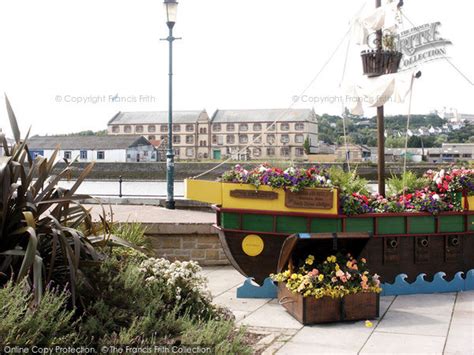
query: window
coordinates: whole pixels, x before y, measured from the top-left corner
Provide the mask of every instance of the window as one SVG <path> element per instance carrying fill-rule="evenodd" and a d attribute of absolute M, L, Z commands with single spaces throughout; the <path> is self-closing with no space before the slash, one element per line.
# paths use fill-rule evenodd
<path fill-rule="evenodd" d="M 282 156 L 286 157 L 290 155 L 290 148 L 288 147 L 282 147 L 280 151 L 281 155 Z"/>
<path fill-rule="evenodd" d="M 281 137 L 281 142 L 285 144 L 289 143 L 289 135 L 287 134 L 282 134 Z"/>
<path fill-rule="evenodd" d="M 207 146 L 207 142 L 205 141 L 200 141 L 200 146 L 202 147 L 206 147 Z"/>
<path fill-rule="evenodd" d="M 235 125 L 233 124 L 227 124 L 226 127 L 227 131 L 234 131 L 235 129 Z"/>
<path fill-rule="evenodd" d="M 105 158 L 105 152 L 103 151 L 97 151 L 97 160 L 104 160 Z"/>
<path fill-rule="evenodd" d="M 296 123 L 295 126 L 295 130 L 299 131 L 303 131 L 304 129 L 304 123 Z"/>
<path fill-rule="evenodd" d="M 194 154 L 194 149 L 192 148 L 187 148 L 186 151 L 186 156 L 188 157 L 192 157 Z"/>
<path fill-rule="evenodd" d="M 114 125 L 112 128 L 112 132 L 115 133 L 119 133 L 120 131 L 120 127 L 118 125 Z"/>
<path fill-rule="evenodd" d="M 143 126 L 141 125 L 139 125 L 135 127 L 135 132 L 138 133 L 142 133 L 144 130 Z"/>
<path fill-rule="evenodd" d="M 167 132 L 168 130 L 168 126 L 166 125 L 161 125 L 160 127 L 160 131 L 163 132 Z"/>
<path fill-rule="evenodd" d="M 64 151 L 64 159 L 71 159 L 72 154 L 71 151 Z"/>
<path fill-rule="evenodd" d="M 219 123 L 214 123 L 212 126 L 213 131 L 220 132 L 221 130 L 221 124 Z"/>
<path fill-rule="evenodd" d="M 128 125 L 124 127 L 124 133 L 131 133 L 132 131 L 132 127 Z"/>
<path fill-rule="evenodd" d="M 248 131 L 248 125 L 244 123 L 243 123 L 239 125 L 239 130 L 242 131 Z"/>
<path fill-rule="evenodd" d="M 85 160 L 88 158 L 88 152 L 86 151 L 81 150 L 80 153 L 80 159 Z"/>
<path fill-rule="evenodd" d="M 148 132 L 151 133 L 152 133 L 156 132 L 156 126 L 154 125 L 149 125 L 148 128 Z"/>
<path fill-rule="evenodd" d="M 181 130 L 181 126 L 178 124 L 174 124 L 172 127 L 173 132 L 180 132 Z"/>
<path fill-rule="evenodd" d="M 235 139 L 234 135 L 227 135 L 226 139 L 226 143 L 229 144 L 233 144 L 235 143 Z"/>
<path fill-rule="evenodd" d="M 204 128 L 200 128 L 199 132 L 201 133 L 199 134 L 207 134 L 207 128 L 203 127 Z"/>
<path fill-rule="evenodd" d="M 253 130 L 256 131 L 261 131 L 262 127 L 263 126 L 259 123 L 255 123 L 254 125 L 253 123 Z"/>
<path fill-rule="evenodd" d="M 179 159 L 180 153 L 180 149 L 175 149 L 174 151 L 175 157 L 178 157 Z"/>
<path fill-rule="evenodd" d="M 192 124 L 186 124 L 186 132 L 193 132 L 194 130 L 194 125 Z"/>
<path fill-rule="evenodd" d="M 240 144 L 244 144 L 248 143 L 248 137 L 245 133 L 244 135 L 240 135 L 239 138 L 239 142 Z"/>
<path fill-rule="evenodd" d="M 180 136 L 174 135 L 173 138 L 173 143 L 176 144 L 180 144 Z"/>
<path fill-rule="evenodd" d="M 295 142 L 298 143 L 303 143 L 304 141 L 304 136 L 301 134 L 297 134 L 295 137 Z"/>
<path fill-rule="evenodd" d="M 261 155 L 261 149 L 259 148 L 254 148 L 253 151 L 253 156 L 256 157 L 260 157 Z"/>
<path fill-rule="evenodd" d="M 194 142 L 194 136 L 192 135 L 186 135 L 186 143 L 189 144 L 193 144 Z"/>
<path fill-rule="evenodd" d="M 260 134 L 256 134 L 258 135 L 254 135 L 253 138 L 253 143 L 260 143 L 262 142 L 262 138 Z"/>
<path fill-rule="evenodd" d="M 149 137 L 148 135 L 148 140 L 156 140 L 156 136 L 152 135 L 150 135 Z"/>
<path fill-rule="evenodd" d="M 276 143 L 275 142 L 275 135 L 273 134 L 268 134 L 267 137 L 267 143 L 272 144 Z"/>
<path fill-rule="evenodd" d="M 299 157 L 303 156 L 304 154 L 304 149 L 302 148 L 296 148 L 295 151 L 295 155 Z"/>
<path fill-rule="evenodd" d="M 212 144 L 217 144 L 218 140 L 217 135 L 212 135 Z"/>
<path fill-rule="evenodd" d="M 281 130 L 284 131 L 289 131 L 290 127 L 289 123 L 281 123 Z"/>
<path fill-rule="evenodd" d="M 267 123 L 267 131 L 275 131 L 275 124 L 271 123 Z"/>
<path fill-rule="evenodd" d="M 275 154 L 275 148 L 271 147 L 270 147 L 268 148 L 267 149 L 267 156 L 274 156 Z"/>

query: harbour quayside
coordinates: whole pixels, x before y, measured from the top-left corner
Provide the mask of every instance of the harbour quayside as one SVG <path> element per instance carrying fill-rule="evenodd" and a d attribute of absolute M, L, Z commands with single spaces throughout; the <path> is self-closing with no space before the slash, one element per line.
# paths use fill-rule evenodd
<path fill-rule="evenodd" d="M 383 5 L 377 0 L 375 11 L 354 21 L 352 30 L 357 43 L 366 47 L 361 53 L 364 77 L 360 82 L 347 86 L 346 93 L 358 98 L 347 103 L 344 108 L 355 114 L 362 114 L 363 102 L 377 109 L 378 145 L 378 195 L 372 196 L 355 191 L 347 191 L 347 187 L 335 184 L 325 170 L 316 168 L 306 170 L 294 168 L 283 170 L 264 164 L 254 169 L 239 166 L 224 175 L 220 181 L 209 181 L 192 178 L 185 181 L 185 198 L 213 204 L 217 219 L 215 226 L 228 259 L 239 272 L 261 285 L 269 275 L 280 271 L 287 265 L 279 265 L 279 261 L 288 261 L 290 252 L 301 257 L 310 254 L 323 258 L 334 253 L 350 253 L 354 256 L 367 259 L 371 270 L 379 275 L 386 293 L 390 285 L 414 285 L 410 290 L 393 289 L 391 294 L 464 290 L 473 287 L 474 249 L 474 170 L 454 167 L 427 172 L 424 177 L 425 185 L 417 188 L 407 186 L 393 195 L 386 194 L 384 150 L 384 105 L 387 101 L 408 102 L 407 141 L 414 82 L 421 76 L 419 61 L 410 59 L 418 47 L 427 49 L 450 42 L 439 37 L 437 29 L 414 37 L 413 31 L 406 30 L 398 34 L 403 4 L 391 1 Z M 407 174 L 405 153 L 403 177 Z M 435 285 L 432 289 L 426 285 L 432 281 Z M 374 49 L 366 48 L 372 44 Z"/>

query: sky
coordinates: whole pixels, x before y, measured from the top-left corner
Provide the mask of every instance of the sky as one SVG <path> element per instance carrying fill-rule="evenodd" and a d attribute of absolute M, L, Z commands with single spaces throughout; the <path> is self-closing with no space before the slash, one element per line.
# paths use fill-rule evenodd
<path fill-rule="evenodd" d="M 23 133 L 32 125 L 32 134 L 56 134 L 105 129 L 108 121 L 119 111 L 141 111 L 168 110 L 168 45 L 159 39 L 167 36 L 162 0 L 16 0 L 0 2 L 0 45 L 3 50 L 0 59 L 0 90 L 8 94 Z M 374 6 L 374 0 L 335 0 L 327 1 L 303 0 L 180 0 L 175 35 L 183 39 L 174 43 L 174 110 L 207 110 L 210 115 L 217 109 L 231 109 L 286 108 L 293 104 L 293 97 L 305 92 L 305 102 L 297 102 L 293 107 L 315 109 L 316 113 L 341 114 L 342 104 L 331 99 L 342 94 L 340 87 L 345 58 L 347 58 L 346 81 L 361 75 L 360 48 L 352 42 L 344 42 L 321 74 L 317 74 L 344 37 L 355 14 L 365 5 L 366 10 Z M 441 35 L 454 43 L 446 49 L 453 64 L 474 83 L 471 15 L 474 11 L 474 2 L 470 0 L 443 1 L 439 0 L 405 0 L 404 12 L 415 25 L 438 21 L 442 22 Z M 415 83 L 412 112 L 427 113 L 435 109 L 454 108 L 463 113 L 474 113 L 474 87 L 443 60 L 422 66 L 423 77 Z M 388 114 L 407 114 L 408 105 L 391 103 L 385 107 Z M 9 132 L 6 110 L 0 104 L 0 127 Z M 367 109 L 366 116 L 373 116 L 376 109 Z M 405 21 L 403 29 L 412 27 Z"/>

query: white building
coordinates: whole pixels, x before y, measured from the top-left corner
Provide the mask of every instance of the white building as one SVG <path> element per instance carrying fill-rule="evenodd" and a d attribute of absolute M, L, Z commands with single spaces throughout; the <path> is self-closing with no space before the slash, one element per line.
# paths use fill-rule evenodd
<path fill-rule="evenodd" d="M 47 158 L 51 157 L 56 147 L 60 147 L 59 157 L 69 161 L 77 159 L 78 162 L 151 162 L 157 160 L 157 153 L 153 145 L 144 136 L 120 135 L 112 136 L 34 136 L 28 140 L 28 146 L 32 157 L 41 156 Z"/>

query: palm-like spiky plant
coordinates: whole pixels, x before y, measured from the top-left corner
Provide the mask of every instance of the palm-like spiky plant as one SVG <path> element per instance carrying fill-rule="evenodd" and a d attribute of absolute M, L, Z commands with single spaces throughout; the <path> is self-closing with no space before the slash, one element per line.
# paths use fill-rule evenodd
<path fill-rule="evenodd" d="M 0 145 L 3 141 L 4 156 L 0 157 L 0 286 L 12 278 L 19 281 L 26 278 L 35 295 L 35 301 L 39 302 L 44 287 L 50 284 L 66 286 L 70 289 L 73 301 L 76 299 L 76 285 L 83 275 L 81 271 L 88 263 L 100 261 L 101 256 L 94 248 L 90 241 L 78 230 L 79 226 L 92 227 L 90 212 L 78 202 L 86 196 L 76 194 L 77 189 L 93 167 L 93 163 L 86 167 L 73 186 L 68 190 L 58 187 L 58 182 L 70 175 L 71 162 L 57 175 L 51 175 L 58 160 L 59 147 L 49 159 L 39 156 L 33 159 L 29 153 L 27 141 L 28 135 L 22 140 L 15 116 L 7 97 L 5 97 L 9 118 L 15 141 L 13 147 L 8 147 L 4 134 L 0 134 Z"/>

